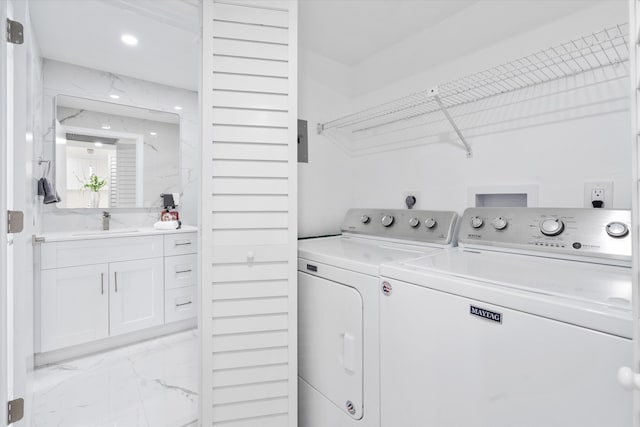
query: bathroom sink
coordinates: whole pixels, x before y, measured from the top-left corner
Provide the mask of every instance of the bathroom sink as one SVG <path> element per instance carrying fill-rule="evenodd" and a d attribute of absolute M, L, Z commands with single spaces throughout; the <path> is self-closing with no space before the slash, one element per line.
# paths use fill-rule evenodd
<path fill-rule="evenodd" d="M 127 234 L 141 232 L 137 229 L 116 229 L 114 230 L 106 230 L 90 231 L 73 233 L 72 236 L 99 236 L 110 235 Z"/>

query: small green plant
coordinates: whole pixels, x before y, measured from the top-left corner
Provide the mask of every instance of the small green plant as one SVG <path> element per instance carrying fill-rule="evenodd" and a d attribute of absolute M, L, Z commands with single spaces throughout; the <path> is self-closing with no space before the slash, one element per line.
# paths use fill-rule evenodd
<path fill-rule="evenodd" d="M 94 174 L 93 174 L 89 177 L 88 182 L 84 183 L 83 187 L 92 191 L 93 192 L 99 192 L 106 184 L 106 179 L 100 180 L 98 176 Z"/>

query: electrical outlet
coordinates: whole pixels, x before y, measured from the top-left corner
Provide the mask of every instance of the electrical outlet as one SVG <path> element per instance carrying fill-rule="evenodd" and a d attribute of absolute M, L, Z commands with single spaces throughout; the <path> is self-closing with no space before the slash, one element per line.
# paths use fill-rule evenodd
<path fill-rule="evenodd" d="M 584 185 L 584 207 L 591 208 L 597 207 L 604 208 L 612 208 L 613 198 L 613 182 L 609 181 L 600 181 L 598 182 L 586 182 Z"/>
<path fill-rule="evenodd" d="M 591 203 L 594 208 L 604 208 L 605 195 L 605 191 L 603 188 L 597 187 L 591 189 Z"/>
<path fill-rule="evenodd" d="M 592 188 L 591 193 L 591 201 L 600 201 L 604 202 L 605 198 L 605 189 L 603 188 L 595 187 L 597 188 Z"/>

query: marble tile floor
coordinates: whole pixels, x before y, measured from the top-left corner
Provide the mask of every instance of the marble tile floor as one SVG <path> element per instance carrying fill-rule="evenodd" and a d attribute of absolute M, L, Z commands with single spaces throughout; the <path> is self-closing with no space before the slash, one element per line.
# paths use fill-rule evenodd
<path fill-rule="evenodd" d="M 182 332 L 98 354 L 37 369 L 34 374 L 33 427 L 59 426 L 64 427 L 194 427 L 198 425 L 198 355 L 199 349 L 197 331 Z"/>

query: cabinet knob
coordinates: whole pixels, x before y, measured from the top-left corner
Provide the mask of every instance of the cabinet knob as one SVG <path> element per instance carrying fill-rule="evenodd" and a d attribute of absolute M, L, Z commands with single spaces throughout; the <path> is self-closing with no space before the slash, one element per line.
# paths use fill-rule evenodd
<path fill-rule="evenodd" d="M 253 261 L 255 256 L 253 251 L 249 251 L 247 254 L 247 260 L 249 261 Z"/>

